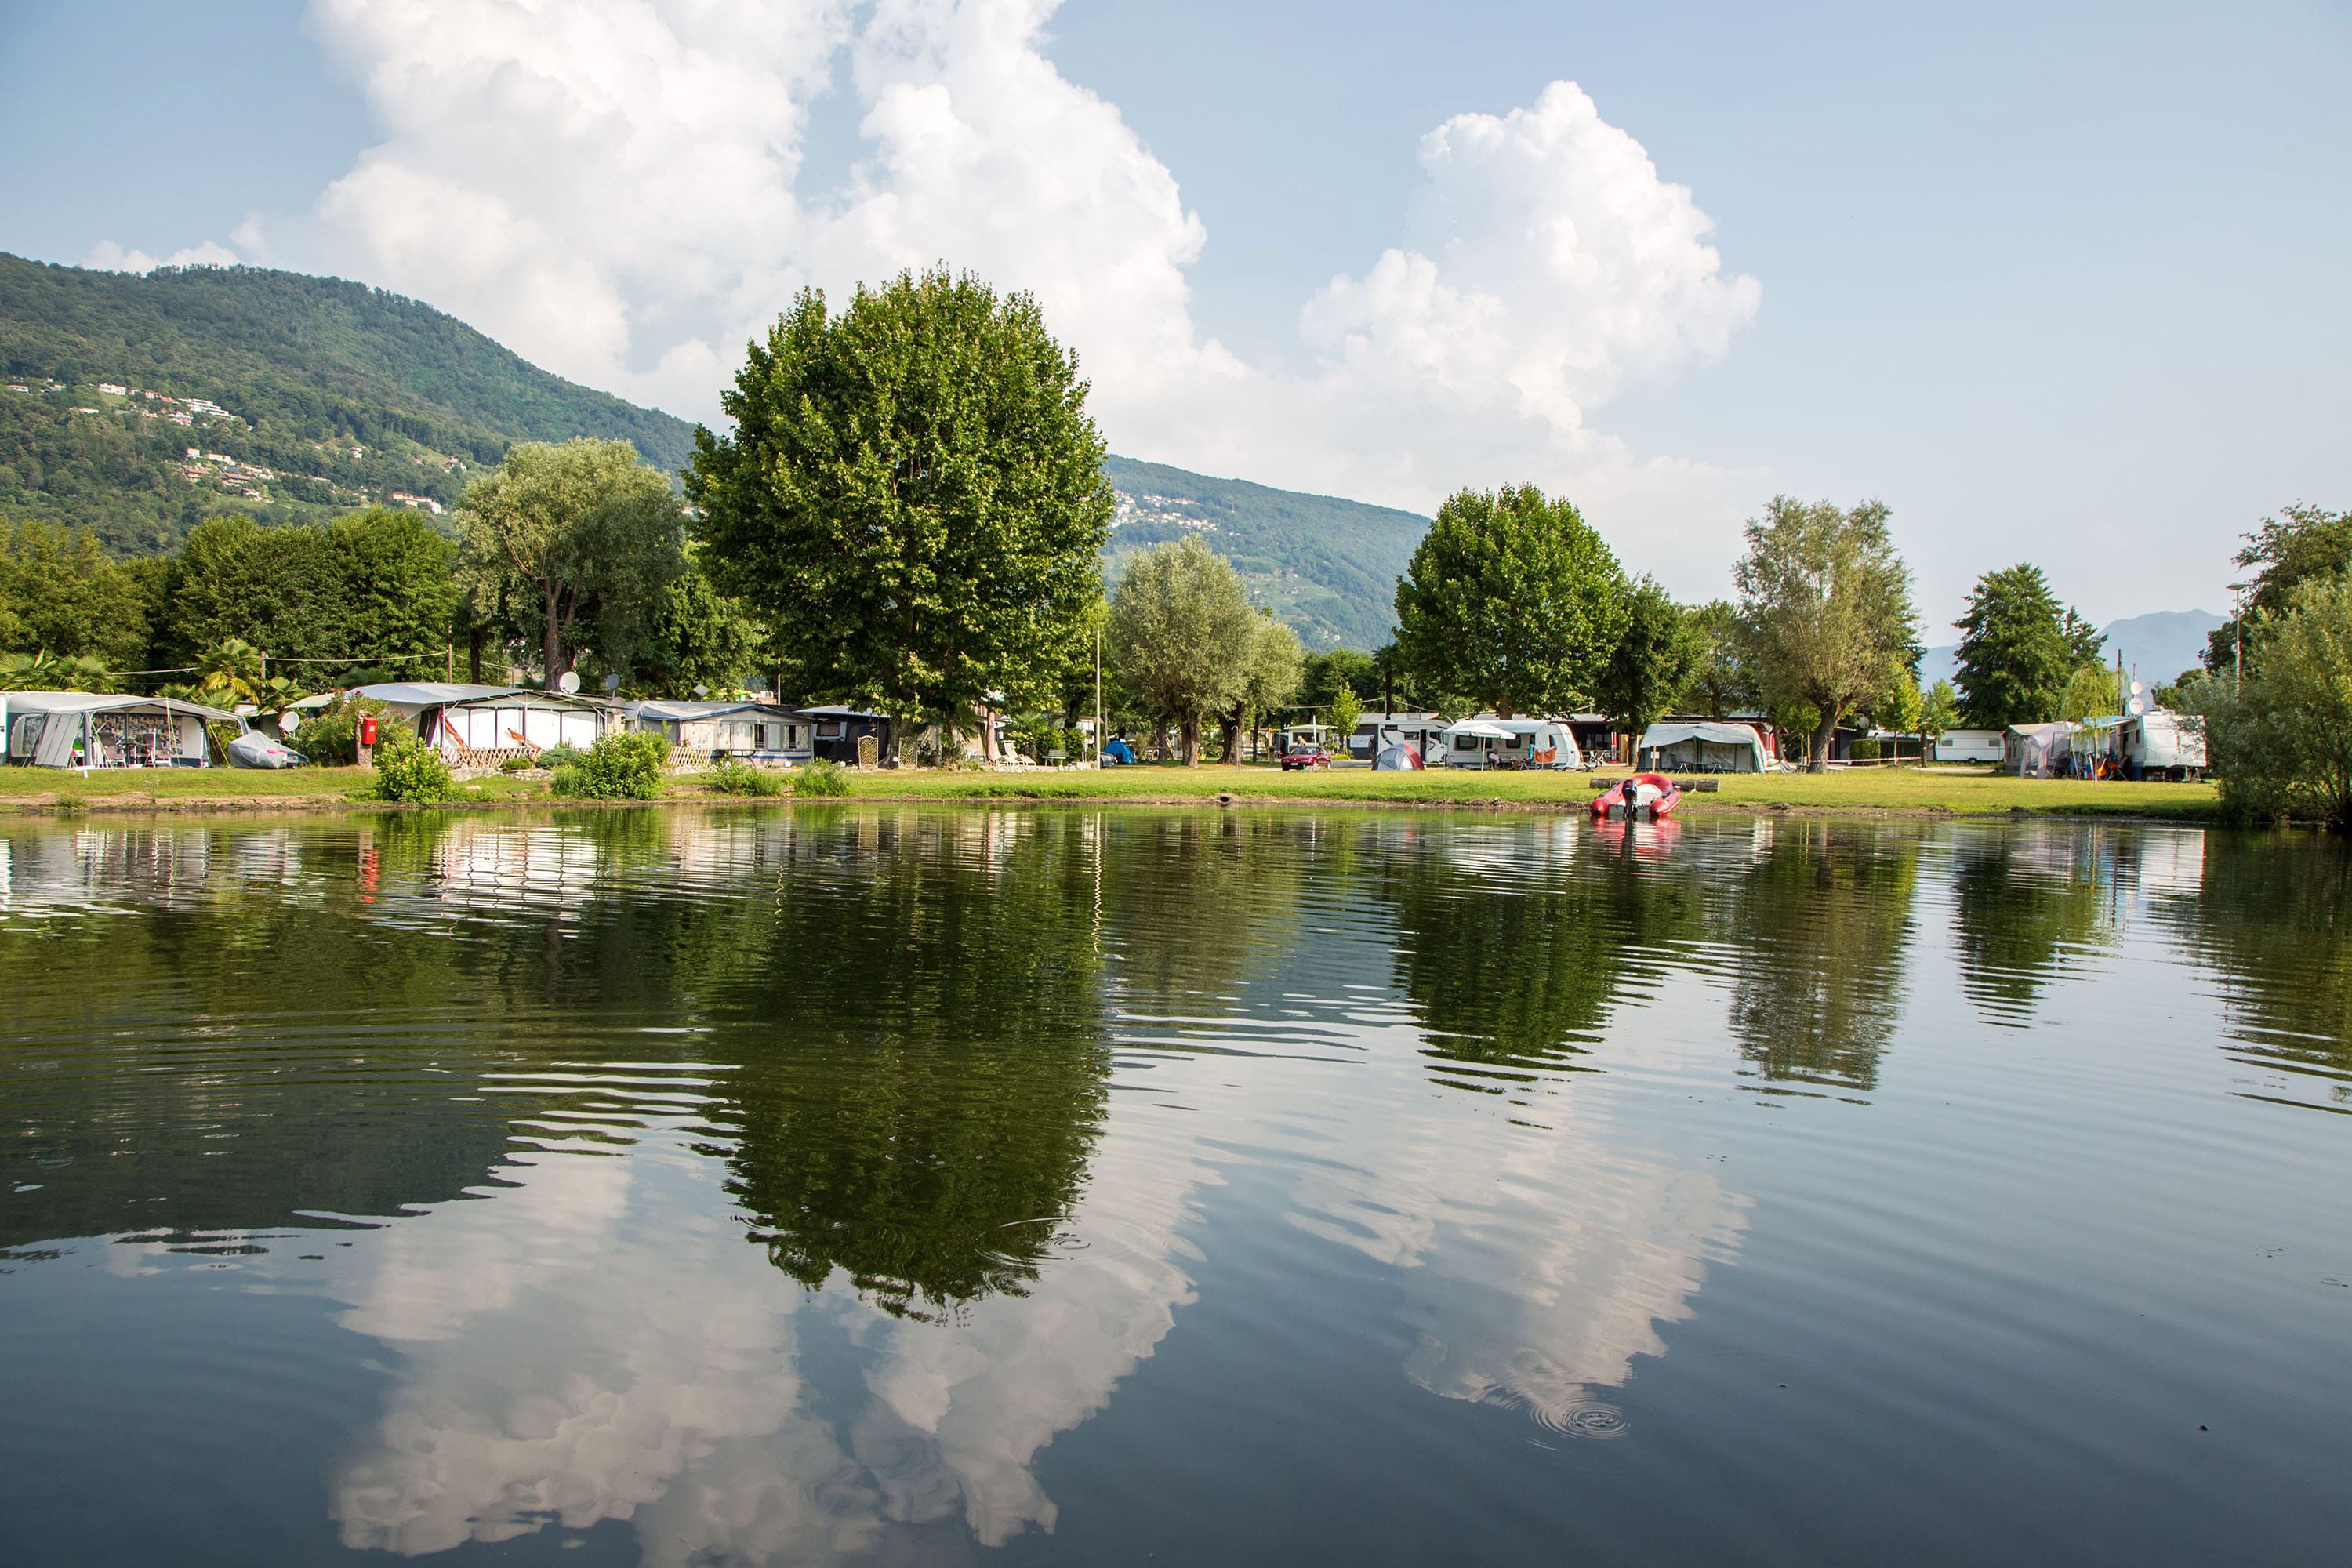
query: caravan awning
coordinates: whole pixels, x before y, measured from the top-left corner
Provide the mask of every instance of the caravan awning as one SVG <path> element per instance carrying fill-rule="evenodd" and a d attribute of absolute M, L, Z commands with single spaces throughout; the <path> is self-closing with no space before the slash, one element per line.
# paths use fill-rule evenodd
<path fill-rule="evenodd" d="M 1728 747 L 1750 752 L 1755 772 L 1765 772 L 1769 764 L 1760 734 L 1748 724 L 1702 721 L 1661 722 L 1651 725 L 1640 738 L 1636 752 L 1654 752 L 1695 741 L 1704 747 Z"/>

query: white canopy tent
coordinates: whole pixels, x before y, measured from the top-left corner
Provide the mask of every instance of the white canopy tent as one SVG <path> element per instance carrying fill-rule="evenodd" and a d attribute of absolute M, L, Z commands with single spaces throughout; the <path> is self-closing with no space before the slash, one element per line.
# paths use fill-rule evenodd
<path fill-rule="evenodd" d="M 1726 722 L 1661 722 L 1651 725 L 1641 736 L 1636 751 L 1636 767 L 1663 772 L 1711 773 L 1763 773 L 1770 766 L 1764 742 L 1752 725 Z"/>

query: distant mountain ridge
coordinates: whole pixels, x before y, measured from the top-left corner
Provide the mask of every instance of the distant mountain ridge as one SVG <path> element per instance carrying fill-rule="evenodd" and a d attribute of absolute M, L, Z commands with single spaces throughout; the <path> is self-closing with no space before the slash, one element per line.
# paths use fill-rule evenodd
<path fill-rule="evenodd" d="M 2170 683 L 2180 674 L 2200 664 L 2210 633 L 2225 624 L 2225 616 L 2200 610 L 2152 612 L 2115 621 L 2104 628 L 2103 660 L 2111 668 L 2120 652 L 2126 669 L 2149 688 Z M 1957 644 L 1927 648 L 1921 660 L 1920 679 L 1923 689 L 1940 679 L 1957 682 Z"/>
<path fill-rule="evenodd" d="M 447 508 L 474 469 L 495 463 L 512 442 L 588 436 L 631 440 L 650 463 L 675 471 L 692 453 L 692 425 L 543 372 L 455 318 L 413 300 L 342 279 L 248 268 L 163 269 L 143 276 L 49 265 L 0 253 L 0 515 L 83 525 L 118 552 L 139 553 L 167 547 L 206 513 L 246 509 L 269 521 L 299 521 L 385 500 Z"/>
<path fill-rule="evenodd" d="M 1255 599 L 1297 630 L 1311 652 L 1344 646 L 1370 651 L 1387 642 L 1392 634 L 1394 585 L 1431 520 L 1412 512 L 1340 499 L 1282 490 L 1244 480 L 1212 478 L 1175 468 L 1112 456 L 1103 468 L 1119 499 L 1106 562 L 1115 575 L 1120 559 L 1139 547 L 1195 533 L 1236 565 Z"/>

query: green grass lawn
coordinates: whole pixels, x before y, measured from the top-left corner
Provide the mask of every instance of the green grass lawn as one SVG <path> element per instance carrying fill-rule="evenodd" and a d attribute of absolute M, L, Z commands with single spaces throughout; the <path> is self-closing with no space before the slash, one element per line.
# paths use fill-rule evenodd
<path fill-rule="evenodd" d="M 1230 794 L 1235 797 L 1358 802 L 1575 805 L 1591 801 L 1592 774 L 1454 772 L 1379 773 L 1361 768 L 1284 773 L 1269 766 L 1180 768 L 1145 765 L 1095 772 L 1075 770 L 1008 774 L 898 772 L 851 774 L 853 795 L 915 799 L 1179 799 Z M 1724 776 L 1717 793 L 1687 795 L 1681 810 L 1691 814 L 1771 808 L 2000 814 L 2020 809 L 2033 813 L 2202 816 L 2217 805 L 2213 785 L 2024 780 L 1978 770 L 1903 768 Z"/>
<path fill-rule="evenodd" d="M 1591 774 L 1458 772 L 1378 773 L 1363 768 L 1284 773 L 1271 766 L 1184 768 L 1148 764 L 1130 768 L 995 773 L 903 770 L 850 774 L 851 798 L 916 800 L 1210 800 L 1222 794 L 1255 801 L 1494 805 L 1574 808 L 1592 798 Z M 2217 796 L 2212 785 L 2022 780 L 1977 770 L 1902 768 L 1725 776 L 1717 794 L 1688 794 L 1681 809 L 1690 816 L 1775 809 L 1905 813 L 2116 815 L 2198 818 L 2213 813 Z M 0 768 L 0 809 L 83 805 L 94 808 L 331 805 L 347 803 L 371 776 L 360 768 L 304 768 L 279 772 L 230 769 L 68 771 Z M 495 776 L 467 783 L 464 800 L 487 804 L 548 802 L 546 782 Z M 672 781 L 667 795 L 677 800 L 720 800 L 692 776 Z"/>

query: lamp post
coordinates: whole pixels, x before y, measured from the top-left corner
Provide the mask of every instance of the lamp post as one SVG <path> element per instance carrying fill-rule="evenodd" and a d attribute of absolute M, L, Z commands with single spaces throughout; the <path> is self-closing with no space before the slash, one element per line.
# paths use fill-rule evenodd
<path fill-rule="evenodd" d="M 2232 624 L 2234 648 L 2233 655 L 2233 695 L 2242 688 L 2242 675 L 2243 608 L 2245 591 L 2252 586 L 2251 582 L 2240 582 L 2229 585 L 2233 595 L 2233 610 Z"/>

